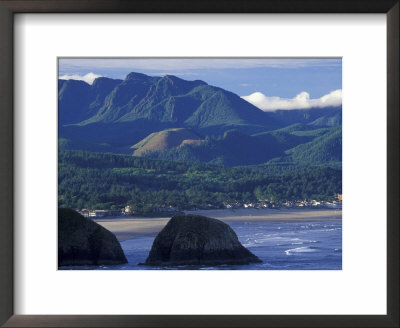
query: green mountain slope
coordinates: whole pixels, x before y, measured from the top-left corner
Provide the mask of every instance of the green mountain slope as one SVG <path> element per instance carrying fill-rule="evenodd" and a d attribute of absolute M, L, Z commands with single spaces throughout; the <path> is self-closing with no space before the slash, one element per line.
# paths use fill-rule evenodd
<path fill-rule="evenodd" d="M 72 124 L 83 121 L 96 114 L 99 109 L 100 109 L 109 93 L 122 81 L 102 77 L 96 79 L 92 85 L 87 84 L 86 82 L 74 80 L 59 80 L 58 105 L 59 125 Z"/>
<path fill-rule="evenodd" d="M 270 114 L 278 120 L 285 126 L 286 126 L 298 123 L 305 124 L 309 124 L 317 126 L 324 127 L 331 126 L 329 127 L 337 126 L 342 124 L 342 106 L 332 107 L 316 108 L 293 110 L 278 110 Z"/>
<path fill-rule="evenodd" d="M 273 162 L 287 162 L 296 165 L 317 165 L 341 161 L 341 127 L 335 128 L 324 128 L 312 130 L 311 126 L 295 125 L 286 129 L 282 129 L 256 134 L 250 136 L 236 130 L 227 131 L 222 137 L 208 137 L 204 139 L 190 129 L 169 129 L 151 134 L 131 148 L 135 149 L 133 155 L 162 160 L 177 161 L 202 162 L 226 166 L 257 165 L 273 160 Z M 296 131 L 302 128 L 306 131 Z"/>
<path fill-rule="evenodd" d="M 222 137 L 208 137 L 204 140 L 193 140 L 193 137 L 189 136 L 192 140 L 186 140 L 178 139 L 174 147 L 161 147 L 150 149 L 145 148 L 152 140 L 156 139 L 156 143 L 166 135 L 164 131 L 151 135 L 134 146 L 138 149 L 134 153 L 135 156 L 143 156 L 148 158 L 175 161 L 202 162 L 220 165 L 229 166 L 250 165 L 263 163 L 273 158 L 284 154 L 279 143 L 272 137 L 268 140 L 246 135 L 236 130 L 231 130 L 226 132 Z"/>
<path fill-rule="evenodd" d="M 303 166 L 308 165 L 330 164 L 341 163 L 342 159 L 342 126 L 337 126 L 339 127 L 331 128 L 329 132 L 325 133 L 311 141 L 307 143 L 301 144 L 293 148 L 286 151 L 286 156 L 275 160 L 272 162 L 292 162 Z"/>
<path fill-rule="evenodd" d="M 59 80 L 59 136 L 71 141 L 67 145 L 78 145 L 81 140 L 85 140 L 85 145 L 94 144 L 93 150 L 99 150 L 97 144 L 108 144 L 114 153 L 119 149 L 125 149 L 138 142 L 153 132 L 174 128 L 189 128 L 201 135 L 221 136 L 228 130 L 235 129 L 247 134 L 258 133 L 277 128 L 282 125 L 271 114 L 265 113 L 236 95 L 220 88 L 209 85 L 202 81 L 187 81 L 174 76 L 154 77 L 138 73 L 129 73 L 124 81 L 105 78 L 97 78 L 91 86 L 83 81 L 65 80 Z"/>
<path fill-rule="evenodd" d="M 220 164 L 228 166 L 247 165 L 257 165 L 275 159 L 274 161 L 288 161 L 293 164 L 311 162 L 307 156 L 319 163 L 338 161 L 337 149 L 327 152 L 324 148 L 328 147 L 321 138 L 328 135 L 333 127 L 341 124 L 341 107 L 264 112 L 244 100 L 237 95 L 199 80 L 187 81 L 174 76 L 154 77 L 139 73 L 130 73 L 123 81 L 106 78 L 97 78 L 91 86 L 83 81 L 67 80 L 59 80 L 59 149 L 70 149 L 131 154 L 134 147 L 134 155 L 177 161 L 190 161 Z M 311 144 L 311 142 L 321 142 L 321 144 Z"/>
<path fill-rule="evenodd" d="M 183 144 L 195 143 L 200 142 L 203 138 L 199 135 L 193 131 L 189 129 L 179 128 L 174 129 L 169 129 L 162 131 L 153 133 L 138 143 L 131 147 L 136 150 L 133 153 L 134 156 L 139 156 L 144 155 L 148 152 L 157 152 L 181 146 Z"/>
<path fill-rule="evenodd" d="M 300 123 L 297 123 L 283 128 L 271 131 L 255 134 L 254 136 L 263 140 L 269 141 L 271 137 L 275 139 L 281 146 L 281 150 L 288 150 L 301 144 L 306 143 L 311 141 L 315 138 L 324 134 L 331 130 L 328 128 L 317 128 L 313 126 Z"/>
<path fill-rule="evenodd" d="M 174 76 L 152 77 L 138 73 L 130 73 L 124 81 L 114 80 L 114 84 L 106 83 L 100 88 L 93 89 L 98 83 L 96 78 L 95 83 L 91 86 L 81 81 L 71 81 L 60 82 L 59 103 L 60 125 L 73 124 L 84 126 L 96 123 L 106 124 L 111 123 L 133 123 L 140 120 L 169 124 L 174 127 L 191 127 L 199 130 L 212 128 L 215 134 L 220 134 L 236 125 L 240 131 L 243 127 L 256 131 L 263 131 L 279 126 L 279 122 L 273 118 L 231 92 L 209 85 L 202 81 L 187 81 Z M 82 115 L 70 115 L 74 111 Z M 101 78 L 109 82 L 110 79 Z M 72 95 L 68 99 L 65 95 Z M 75 102 L 70 100 L 75 98 Z"/>

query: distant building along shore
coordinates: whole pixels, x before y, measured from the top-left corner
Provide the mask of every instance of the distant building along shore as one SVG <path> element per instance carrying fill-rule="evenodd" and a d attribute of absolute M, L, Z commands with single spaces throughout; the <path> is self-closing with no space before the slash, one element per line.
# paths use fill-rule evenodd
<path fill-rule="evenodd" d="M 257 202 L 246 203 L 234 202 L 224 202 L 222 205 L 208 204 L 204 206 L 193 207 L 189 210 L 224 209 L 237 209 L 244 208 L 246 209 L 253 208 L 257 209 L 262 208 L 319 208 L 342 209 L 342 194 L 336 194 L 336 200 L 332 201 L 303 200 L 279 202 L 280 201 L 265 200 L 261 200 Z M 117 216 L 131 216 L 137 214 L 143 214 L 141 213 L 135 213 L 130 205 L 128 205 L 118 210 L 101 210 L 79 209 L 74 209 L 86 218 L 99 218 Z M 153 213 L 166 212 L 175 213 L 181 209 L 168 205 L 163 205 L 159 207 L 153 207 Z"/>

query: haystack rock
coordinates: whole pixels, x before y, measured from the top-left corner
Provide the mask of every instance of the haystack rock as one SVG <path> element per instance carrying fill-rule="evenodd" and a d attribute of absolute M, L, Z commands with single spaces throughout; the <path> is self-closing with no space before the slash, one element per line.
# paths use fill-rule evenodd
<path fill-rule="evenodd" d="M 71 209 L 60 208 L 58 211 L 58 266 L 79 265 L 111 265 L 128 263 L 120 244 L 114 234 L 100 225 L 88 219 Z"/>
<path fill-rule="evenodd" d="M 223 264 L 234 265 L 241 264 L 258 263 L 262 261 L 248 250 L 240 243 L 236 234 L 228 225 L 221 221 L 211 218 L 195 215 L 174 216 L 158 235 L 155 239 L 145 265 L 156 266 L 197 265 L 219 265 Z"/>

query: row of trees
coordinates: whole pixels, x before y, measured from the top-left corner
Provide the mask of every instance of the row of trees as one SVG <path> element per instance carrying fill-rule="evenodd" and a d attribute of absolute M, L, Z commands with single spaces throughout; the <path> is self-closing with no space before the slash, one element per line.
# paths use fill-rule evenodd
<path fill-rule="evenodd" d="M 276 174 L 271 174 L 269 169 L 257 167 L 228 168 L 203 164 L 160 161 L 121 155 L 75 151 L 60 151 L 59 156 L 59 207 L 102 209 L 116 209 L 128 204 L 138 212 L 148 212 L 155 208 L 166 206 L 172 206 L 181 209 L 188 209 L 194 207 L 202 207 L 210 204 L 219 206 L 225 203 L 241 203 L 254 202 L 261 199 L 280 201 L 306 199 L 329 200 L 337 193 L 341 193 L 342 183 L 341 170 L 324 167 L 309 167 L 295 170 L 292 166 L 287 171 L 271 170 Z"/>

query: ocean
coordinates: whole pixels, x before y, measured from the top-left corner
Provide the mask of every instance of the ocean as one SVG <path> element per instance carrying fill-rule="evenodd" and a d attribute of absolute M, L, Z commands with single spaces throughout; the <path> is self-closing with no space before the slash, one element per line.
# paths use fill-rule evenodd
<path fill-rule="evenodd" d="M 236 233 L 241 243 L 262 260 L 262 263 L 242 265 L 200 266 L 156 267 L 145 266 L 138 264 L 145 262 L 155 237 L 151 236 L 142 236 L 123 241 L 121 245 L 128 260 L 128 264 L 112 266 L 102 266 L 66 267 L 61 269 L 86 269 L 109 270 L 234 270 L 342 270 L 342 220 L 323 221 L 311 221 L 307 222 L 301 221 L 278 221 L 274 222 L 268 221 L 226 221 Z"/>

